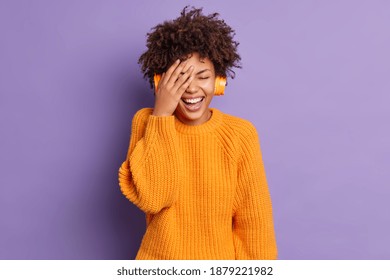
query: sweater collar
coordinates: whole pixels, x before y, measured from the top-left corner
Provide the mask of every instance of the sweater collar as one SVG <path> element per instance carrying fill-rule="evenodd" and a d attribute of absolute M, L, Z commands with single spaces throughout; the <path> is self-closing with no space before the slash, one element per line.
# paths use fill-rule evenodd
<path fill-rule="evenodd" d="M 198 125 L 187 125 L 183 123 L 177 118 L 175 116 L 175 126 L 177 131 L 184 134 L 200 134 L 210 132 L 212 131 L 220 125 L 222 121 L 223 115 L 223 113 L 219 110 L 215 108 L 208 108 L 211 110 L 212 114 L 209 120 L 202 124 Z"/>

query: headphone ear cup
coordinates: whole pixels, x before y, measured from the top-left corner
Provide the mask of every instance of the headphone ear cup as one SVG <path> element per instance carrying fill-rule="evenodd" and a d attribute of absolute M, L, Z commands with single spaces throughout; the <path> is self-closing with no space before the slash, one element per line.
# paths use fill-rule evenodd
<path fill-rule="evenodd" d="M 215 90 L 214 95 L 224 95 L 225 88 L 226 84 L 226 77 L 218 76 L 217 76 L 215 80 Z"/>
<path fill-rule="evenodd" d="M 161 75 L 159 74 L 154 74 L 154 89 L 156 93 L 158 89 L 159 80 L 160 81 L 161 79 Z"/>

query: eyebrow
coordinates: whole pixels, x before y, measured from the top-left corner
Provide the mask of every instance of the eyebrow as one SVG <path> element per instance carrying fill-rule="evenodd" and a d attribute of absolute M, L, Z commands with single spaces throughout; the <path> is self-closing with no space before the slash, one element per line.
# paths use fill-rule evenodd
<path fill-rule="evenodd" d="M 197 75 L 201 74 L 207 71 L 210 71 L 210 69 L 206 69 L 202 70 L 195 74 Z"/>

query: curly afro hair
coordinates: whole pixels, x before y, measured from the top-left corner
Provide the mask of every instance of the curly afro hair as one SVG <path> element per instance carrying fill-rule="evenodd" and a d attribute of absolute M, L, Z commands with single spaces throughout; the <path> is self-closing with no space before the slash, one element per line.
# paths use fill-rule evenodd
<path fill-rule="evenodd" d="M 224 22 L 224 20 L 218 19 L 219 14 L 215 13 L 206 16 L 202 14 L 202 8 L 197 9 L 193 7 L 189 11 L 187 6 L 181 11 L 181 16 L 171 21 L 166 21 L 153 27 L 151 33 L 147 33 L 147 51 L 141 55 L 138 62 L 141 66 L 142 71 L 145 79 L 149 79 L 151 87 L 153 87 L 153 77 L 155 73 L 160 74 L 166 71 L 173 62 L 178 58 L 182 60 L 187 58 L 191 53 L 198 52 L 201 58 L 207 58 L 211 60 L 214 65 L 216 75 L 225 77 L 229 76 L 234 79 L 235 73 L 232 69 L 234 67 L 241 68 L 240 62 L 241 58 L 237 51 L 237 46 L 240 44 L 232 39 L 235 34 L 233 29 Z"/>

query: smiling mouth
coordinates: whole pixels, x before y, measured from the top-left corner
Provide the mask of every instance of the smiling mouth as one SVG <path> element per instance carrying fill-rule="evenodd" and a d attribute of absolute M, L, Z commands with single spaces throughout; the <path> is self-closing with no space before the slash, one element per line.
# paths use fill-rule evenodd
<path fill-rule="evenodd" d="M 182 98 L 182 99 L 185 104 L 190 105 L 196 104 L 203 101 L 204 99 L 204 97 L 200 97 L 196 98 L 188 99 Z"/>
<path fill-rule="evenodd" d="M 202 106 L 203 102 L 205 98 L 206 97 L 197 97 L 199 98 L 185 99 L 183 98 L 181 99 L 183 102 L 184 107 L 187 111 L 192 112 L 198 111 Z"/>

